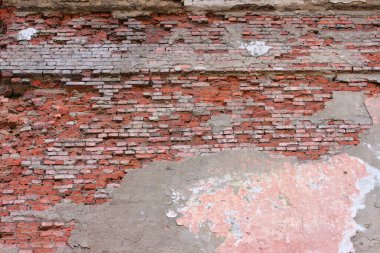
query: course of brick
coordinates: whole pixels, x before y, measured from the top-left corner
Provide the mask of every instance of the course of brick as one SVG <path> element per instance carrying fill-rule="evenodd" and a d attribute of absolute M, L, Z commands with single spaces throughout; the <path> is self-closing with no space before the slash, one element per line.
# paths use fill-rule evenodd
<path fill-rule="evenodd" d="M 16 14 L 13 9 L 0 9 L 4 35 L 0 37 L 0 68 L 1 72 L 0 95 L 0 191 L 1 202 L 0 247 L 15 247 L 36 252 L 55 252 L 56 248 L 66 245 L 75 223 L 48 222 L 35 216 L 36 212 L 46 210 L 60 202 L 71 202 L 91 205 L 104 203 L 110 199 L 110 194 L 128 171 L 158 160 L 177 160 L 197 154 L 245 148 L 272 151 L 305 159 L 317 159 L 323 155 L 337 153 L 345 147 L 359 144 L 359 134 L 370 128 L 370 124 L 358 124 L 335 119 L 314 122 L 308 117 L 325 108 L 334 91 L 355 91 L 371 96 L 380 92 L 380 87 L 374 80 L 363 77 L 342 80 L 336 78 L 336 72 L 380 71 L 379 34 L 380 15 L 376 14 L 361 16 L 353 14 L 330 15 L 290 15 L 200 16 L 191 15 L 142 17 L 117 19 L 108 14 L 70 15 L 66 14 L 26 15 Z M 253 57 L 240 43 L 263 39 L 272 48 L 267 55 Z M 32 26 L 40 32 L 29 41 L 15 39 L 18 31 Z M 220 116 L 224 116 L 222 124 L 214 123 Z M 316 56 L 322 53 L 326 58 Z"/>
<path fill-rule="evenodd" d="M 18 16 L 8 9 L 2 9 L 1 15 L 7 17 L 4 22 L 6 33 L 0 40 L 5 49 L 1 51 L 0 68 L 16 74 L 61 74 L 65 75 L 80 74 L 85 70 L 97 73 L 134 73 L 142 71 L 156 72 L 197 71 L 300 71 L 375 71 L 380 69 L 380 59 L 378 37 L 379 17 L 378 13 L 364 15 L 346 14 L 326 16 L 322 15 L 261 15 L 248 15 L 241 17 L 225 16 L 161 15 L 149 17 L 115 19 L 109 14 L 74 16 L 59 14 L 22 16 Z M 243 46 L 251 41 L 265 41 L 271 48 L 270 53 L 257 58 L 248 53 Z M 17 32 L 31 26 L 40 32 L 30 41 L 17 41 Z"/>

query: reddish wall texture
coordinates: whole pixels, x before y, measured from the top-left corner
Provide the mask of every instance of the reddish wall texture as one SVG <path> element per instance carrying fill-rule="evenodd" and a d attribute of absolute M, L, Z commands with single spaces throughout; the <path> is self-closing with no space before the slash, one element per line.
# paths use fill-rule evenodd
<path fill-rule="evenodd" d="M 361 71 L 380 71 L 379 13 L 312 14 L 291 14 L 199 15 L 193 14 L 140 16 L 132 18 L 115 18 L 110 13 L 80 14 L 49 13 L 29 14 L 18 13 L 12 8 L 2 8 L 0 12 L 3 30 L 0 40 L 0 116 L 0 196 L 1 200 L 0 249 L 20 249 L 24 252 L 53 252 L 66 245 L 76 222 L 51 221 L 38 217 L 36 213 L 49 209 L 60 203 L 95 205 L 110 201 L 112 189 L 118 187 L 125 174 L 146 164 L 164 160 L 178 160 L 195 155 L 230 150 L 250 148 L 261 151 L 271 151 L 303 160 L 318 160 L 321 156 L 338 154 L 345 148 L 360 144 L 360 136 L 372 127 L 371 118 L 365 119 L 325 118 L 317 120 L 312 116 L 324 110 L 336 92 L 351 92 L 370 97 L 380 93 L 379 78 Z M 262 55 L 252 55 L 243 44 L 252 41 L 265 41 L 270 47 L 269 52 Z M 24 29 L 32 27 L 38 31 L 30 40 L 17 38 Z"/>

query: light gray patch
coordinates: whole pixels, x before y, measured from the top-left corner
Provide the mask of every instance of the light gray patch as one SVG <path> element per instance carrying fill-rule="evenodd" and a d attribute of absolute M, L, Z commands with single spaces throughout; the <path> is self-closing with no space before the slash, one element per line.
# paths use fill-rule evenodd
<path fill-rule="evenodd" d="M 314 123 L 320 123 L 327 120 L 341 120 L 353 123 L 354 124 L 361 124 L 365 125 L 372 124 L 372 120 L 364 104 L 364 95 L 360 93 L 356 92 L 338 91 L 334 91 L 332 100 L 327 102 L 324 110 L 317 113 L 311 116 L 306 118 L 306 120 L 309 120 Z"/>
<path fill-rule="evenodd" d="M 243 26 L 240 24 L 232 24 L 225 27 L 226 31 L 224 34 L 223 38 L 223 42 L 232 47 L 237 49 L 238 48 L 241 46 L 242 40 L 242 36 Z"/>
<path fill-rule="evenodd" d="M 229 45 L 234 48 L 239 49 L 246 49 L 249 54 L 249 55 L 257 57 L 266 54 L 273 47 L 266 45 L 266 41 L 243 41 L 242 36 L 243 26 L 240 24 L 234 24 L 226 26 L 226 32 L 224 35 L 223 39 L 227 45 Z"/>
<path fill-rule="evenodd" d="M 364 204 L 365 208 L 359 210 L 355 218 L 356 221 L 364 230 L 358 232 L 351 240 L 354 246 L 356 253 L 375 253 L 379 252 L 380 246 L 380 187 L 378 184 L 370 193 L 366 195 L 365 203 Z M 360 134 L 360 144 L 353 148 L 347 149 L 347 153 L 351 155 L 359 158 L 374 167 L 380 168 L 380 124 L 375 123 L 367 133 Z M 373 117 L 380 118 L 380 111 L 373 110 L 370 115 Z M 357 78 L 361 78 L 359 75 Z"/>
<path fill-rule="evenodd" d="M 0 250 L 2 251 L 0 252 L 5 253 L 19 253 L 19 250 L 16 248 L 4 248 Z"/>
<path fill-rule="evenodd" d="M 209 123 L 211 127 L 213 132 L 216 133 L 221 131 L 227 128 L 231 128 L 233 125 L 233 119 L 231 116 L 231 115 L 224 114 L 220 114 L 218 115 L 213 115 L 208 122 Z"/>
<path fill-rule="evenodd" d="M 362 74 L 356 73 L 358 74 L 338 74 L 336 78 L 336 81 L 341 82 L 364 82 L 366 81 L 371 82 L 380 83 L 380 74 L 372 73 L 374 74 Z"/>
<path fill-rule="evenodd" d="M 244 28 L 241 24 L 233 24 L 226 26 L 226 32 L 224 33 L 223 40 L 226 44 L 236 49 L 244 49 L 247 51 L 247 55 L 253 56 L 256 57 L 261 56 L 268 53 L 268 51 L 273 48 L 272 47 L 267 45 L 265 41 L 247 41 L 243 40 L 242 35 Z"/>
<path fill-rule="evenodd" d="M 55 252 L 58 253 L 91 253 L 90 250 L 91 249 L 77 248 L 73 248 L 66 246 L 68 247 L 61 247 L 57 248 Z"/>
<path fill-rule="evenodd" d="M 317 35 L 321 38 L 333 38 L 335 42 L 336 41 L 353 41 L 351 42 L 358 41 L 362 41 L 364 37 L 368 37 L 372 35 L 376 35 L 377 31 L 370 32 L 360 31 L 356 32 L 358 33 L 352 33 L 351 31 L 347 30 L 337 30 L 331 31 L 327 30 L 322 32 Z M 368 75 L 366 74 L 362 74 L 358 73 L 358 75 Z M 347 74 L 338 74 L 341 75 L 349 75 Z M 356 74 L 348 74 L 353 76 Z"/>
<path fill-rule="evenodd" d="M 324 50 L 315 50 L 311 49 L 310 51 L 310 55 L 306 56 L 302 56 L 298 58 L 301 61 L 309 61 L 328 64 L 332 62 L 341 64 L 364 65 L 366 62 L 361 55 L 360 55 L 356 52 L 348 52 L 347 50 L 343 50 L 335 48 L 324 48 Z"/>
<path fill-rule="evenodd" d="M 356 146 L 352 148 L 346 148 L 346 152 L 351 155 L 357 157 L 361 159 L 367 163 L 377 168 L 380 168 L 380 124 L 375 123 L 368 131 L 359 135 L 360 143 Z M 372 112 L 372 117 L 380 118 L 380 111 L 375 111 L 377 112 Z"/>
<path fill-rule="evenodd" d="M 363 231 L 358 231 L 356 235 L 350 239 L 353 242 L 356 253 L 378 253 L 380 248 L 380 186 L 377 186 L 374 190 L 367 194 L 365 204 L 365 208 L 358 211 L 357 215 L 355 218 L 356 222 L 363 227 Z"/>
<path fill-rule="evenodd" d="M 170 208 L 184 204 L 191 194 L 191 186 L 200 180 L 205 180 L 211 177 L 221 177 L 227 174 L 234 174 L 243 175 L 250 172 L 257 173 L 268 173 L 272 170 L 283 167 L 284 162 L 292 161 L 296 158 L 285 158 L 255 151 L 240 150 L 222 152 L 211 155 L 194 157 L 180 162 L 160 162 L 151 164 L 141 169 L 128 171 L 120 187 L 115 191 L 113 200 L 109 203 L 98 206 L 91 206 L 72 204 L 60 204 L 49 210 L 35 215 L 40 218 L 49 220 L 76 221 L 76 226 L 69 240 L 71 252 L 102 252 L 119 252 L 138 253 L 155 252 L 176 253 L 213 252 L 225 238 L 218 238 L 205 227 L 197 236 L 190 232 L 186 227 L 177 225 L 175 219 L 167 218 L 166 213 Z M 62 248 L 61 253 L 70 252 L 68 248 Z M 268 165 L 267 159 L 271 159 L 271 163 Z M 172 194 L 175 189 L 176 194 Z"/>
<path fill-rule="evenodd" d="M 149 11 L 144 11 L 138 10 L 132 11 L 134 10 L 126 11 L 122 11 L 114 10 L 116 11 L 112 11 L 112 16 L 115 18 L 119 19 L 123 19 L 132 17 L 143 16 L 148 16 L 153 12 Z"/>
<path fill-rule="evenodd" d="M 173 44 L 177 41 L 183 39 L 181 40 L 185 40 L 188 35 L 188 29 L 182 28 L 177 28 L 172 30 L 174 31 L 172 32 L 168 41 L 169 44 Z"/>
<path fill-rule="evenodd" d="M 67 222 L 75 220 L 79 217 L 80 217 L 85 213 L 89 212 L 94 207 L 87 205 L 82 204 L 66 203 L 60 203 L 56 205 L 51 209 L 49 211 L 37 213 L 35 215 L 36 217 L 45 219 L 50 220 L 57 220 L 65 222 Z"/>
<path fill-rule="evenodd" d="M 380 126 L 375 125 L 373 125 L 366 135 L 365 133 L 359 135 L 360 140 L 360 144 L 353 148 L 347 149 L 347 153 L 353 156 L 357 157 L 361 159 L 367 163 L 377 168 L 380 168 Z"/>

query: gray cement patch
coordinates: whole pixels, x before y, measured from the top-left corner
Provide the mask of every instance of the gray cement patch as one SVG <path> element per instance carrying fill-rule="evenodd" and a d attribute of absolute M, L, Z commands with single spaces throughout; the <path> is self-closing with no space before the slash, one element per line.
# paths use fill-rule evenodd
<path fill-rule="evenodd" d="M 357 232 L 357 235 L 350 239 L 353 243 L 357 253 L 375 253 L 379 252 L 380 246 L 380 185 L 377 185 L 377 187 L 367 195 L 364 205 L 364 208 L 359 211 L 355 219 L 357 223 L 365 230 Z M 377 168 L 380 168 L 380 126 L 379 122 L 380 116 L 380 110 L 377 109 L 380 105 L 380 96 L 366 100 L 366 106 L 373 120 L 374 124 L 367 134 L 362 134 L 360 137 L 360 144 L 355 147 L 348 150 L 347 153 L 361 159 L 367 163 Z"/>
<path fill-rule="evenodd" d="M 229 151 L 207 156 L 196 157 L 180 162 L 162 162 L 149 165 L 145 168 L 131 171 L 126 175 L 121 186 L 114 194 L 114 200 L 98 207 L 72 204 L 59 204 L 49 211 L 37 214 L 37 217 L 50 220 L 58 220 L 67 221 L 74 220 L 78 223 L 69 240 L 69 244 L 71 248 L 61 249 L 62 252 L 74 252 L 79 249 L 83 250 L 90 249 L 90 252 L 131 252 L 135 253 L 156 252 L 174 253 L 214 252 L 216 248 L 224 238 L 215 238 L 211 232 L 207 230 L 201 232 L 197 237 L 184 227 L 176 225 L 175 220 L 168 217 L 168 213 L 174 201 L 178 204 L 184 199 L 188 198 L 190 193 L 189 189 L 191 185 L 200 180 L 209 178 L 211 176 L 220 176 L 230 173 L 244 174 L 245 172 L 266 173 L 272 169 L 281 168 L 284 158 L 275 159 L 269 169 L 266 165 L 269 158 L 267 154 L 254 151 Z M 174 189 L 182 194 L 183 198 L 177 198 Z M 255 164 L 255 168 L 247 166 L 251 164 Z"/>
<path fill-rule="evenodd" d="M 380 84 L 380 74 L 372 73 L 374 74 L 368 73 L 370 74 L 363 74 L 358 73 L 354 74 L 338 74 L 335 81 L 344 82 L 364 81 L 374 82 Z M 362 36 L 364 36 L 363 34 Z M 349 39 L 351 39 L 350 37 Z"/>
<path fill-rule="evenodd" d="M 301 162 L 294 158 L 249 150 L 222 152 L 210 155 L 194 157 L 180 162 L 159 162 L 148 165 L 142 169 L 132 170 L 126 175 L 119 189 L 114 192 L 113 200 L 109 203 L 98 206 L 91 206 L 72 204 L 59 204 L 49 211 L 38 213 L 37 217 L 48 220 L 75 221 L 76 227 L 69 239 L 69 247 L 60 249 L 60 253 L 79 252 L 124 252 L 133 253 L 158 252 L 173 253 L 214 252 L 226 238 L 216 236 L 207 226 L 196 236 L 186 226 L 178 226 L 174 218 L 183 215 L 177 211 L 194 195 L 194 190 L 200 182 L 207 184 L 218 178 L 223 179 L 217 182 L 218 186 L 215 190 L 229 186 L 236 187 L 235 191 L 239 191 L 239 184 L 244 184 L 249 181 L 249 175 L 255 174 L 264 179 L 273 172 L 279 172 L 296 164 L 302 165 L 296 169 L 297 173 L 313 169 L 320 170 L 330 161 L 315 161 Z M 312 189 L 317 189 L 319 184 L 328 180 L 323 180 L 316 184 L 305 178 L 305 184 Z M 215 191 L 210 187 L 211 194 Z M 339 169 L 346 170 L 345 166 Z M 293 187 L 287 184 L 286 188 Z M 232 181 L 228 178 L 232 177 Z"/>
<path fill-rule="evenodd" d="M 355 219 L 364 229 L 363 231 L 359 231 L 356 236 L 351 239 L 354 245 L 356 253 L 378 253 L 380 249 L 380 186 L 377 186 L 374 190 L 367 195 L 365 203 L 365 209 L 360 209 Z"/>
<path fill-rule="evenodd" d="M 380 126 L 374 125 L 368 132 L 367 134 L 361 134 L 360 137 L 360 144 L 353 148 L 348 150 L 347 153 L 351 155 L 359 158 L 371 165 L 377 168 L 380 168 Z"/>
<path fill-rule="evenodd" d="M 233 125 L 233 120 L 231 116 L 231 115 L 224 114 L 220 114 L 218 115 L 213 115 L 209 121 L 207 122 L 209 123 L 211 127 L 213 132 L 219 132 L 227 128 L 231 128 Z"/>
<path fill-rule="evenodd" d="M 380 105 L 380 96 L 375 97 L 367 99 L 366 102 L 366 110 L 370 115 L 373 120 L 373 125 L 368 132 L 360 135 L 360 144 L 353 148 L 349 148 L 345 151 L 351 155 L 357 157 L 361 159 L 367 163 L 377 168 L 380 168 L 380 121 L 379 123 L 380 115 L 380 111 L 378 108 Z M 360 105 L 356 105 L 357 108 Z M 364 112 L 363 109 L 359 109 Z"/>
<path fill-rule="evenodd" d="M 328 120 L 342 120 L 350 122 L 354 124 L 372 124 L 371 118 L 364 104 L 364 95 L 358 92 L 334 91 L 332 100 L 327 102 L 324 110 L 320 112 L 316 113 L 307 119 L 315 123 L 319 123 Z"/>

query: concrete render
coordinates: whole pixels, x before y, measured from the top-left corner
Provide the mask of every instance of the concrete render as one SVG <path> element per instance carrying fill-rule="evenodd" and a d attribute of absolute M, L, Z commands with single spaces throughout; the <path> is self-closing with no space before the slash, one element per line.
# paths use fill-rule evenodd
<path fill-rule="evenodd" d="M 53 209 L 37 214 L 38 217 L 49 220 L 68 221 L 75 220 L 77 224 L 69 240 L 70 247 L 61 248 L 59 252 L 205 252 L 337 252 L 341 253 L 356 252 L 377 252 L 380 242 L 379 176 L 380 146 L 376 144 L 380 129 L 380 96 L 364 100 L 363 106 L 345 107 L 354 115 L 362 113 L 364 107 L 371 116 L 374 124 L 367 135 L 363 135 L 361 144 L 338 155 L 324 158 L 318 161 L 299 161 L 295 158 L 250 150 L 227 151 L 205 156 L 197 156 L 180 162 L 158 162 L 146 165 L 144 168 L 128 172 L 119 188 L 115 191 L 111 202 L 97 207 L 65 203 L 57 204 Z M 326 110 L 345 116 L 345 109 L 326 106 Z M 332 103 L 338 103 L 340 96 L 336 96 Z M 219 116 L 215 121 L 224 119 Z"/>
<path fill-rule="evenodd" d="M 313 122 L 322 122 L 326 120 L 333 119 L 337 119 L 351 122 L 355 124 L 372 124 L 372 120 L 364 104 L 364 100 L 365 96 L 363 94 L 356 92 L 357 93 L 349 92 L 338 92 L 334 91 L 333 94 L 333 99 L 327 102 L 324 110 L 316 113 L 307 119 Z"/>
<path fill-rule="evenodd" d="M 358 214 L 355 219 L 362 226 L 363 230 L 358 232 L 356 236 L 352 238 L 357 253 L 376 253 L 380 248 L 380 187 L 378 184 L 367 196 L 364 204 L 365 208 L 358 211 Z M 372 117 L 373 125 L 366 135 L 362 135 L 360 144 L 354 148 L 350 149 L 347 153 L 351 155 L 359 158 L 377 168 L 380 168 L 380 99 L 377 97 L 366 99 L 365 104 L 367 109 Z"/>
<path fill-rule="evenodd" d="M 355 236 L 351 239 L 353 243 L 357 253 L 378 253 L 380 246 L 380 228 L 379 224 L 380 216 L 380 187 L 378 186 L 368 194 L 364 203 L 366 207 L 363 209 L 359 210 L 355 220 L 363 227 L 363 231 L 359 230 Z"/>

